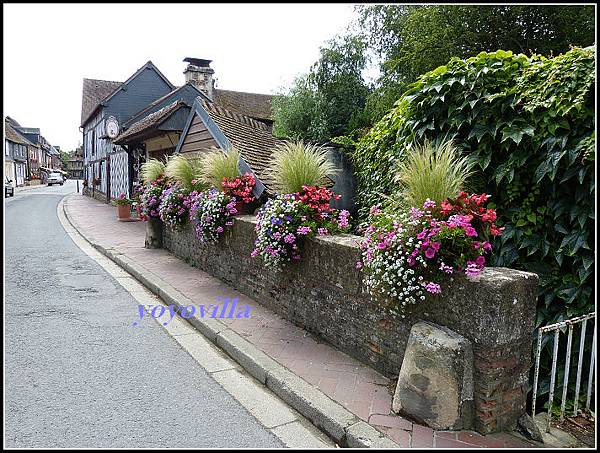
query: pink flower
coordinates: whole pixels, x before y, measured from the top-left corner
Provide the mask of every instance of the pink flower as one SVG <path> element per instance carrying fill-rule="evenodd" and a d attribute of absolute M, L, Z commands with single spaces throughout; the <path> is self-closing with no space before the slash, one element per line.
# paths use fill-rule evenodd
<path fill-rule="evenodd" d="M 311 230 L 310 227 L 306 226 L 302 226 L 297 229 L 297 234 L 305 235 L 309 234 Z"/>
<path fill-rule="evenodd" d="M 426 209 L 430 209 L 435 207 L 436 205 L 436 203 L 428 198 L 427 198 L 423 205 L 423 208 Z"/>
<path fill-rule="evenodd" d="M 479 256 L 475 261 L 475 262 L 478 266 L 483 267 L 485 264 L 485 257 L 483 256 Z"/>
<path fill-rule="evenodd" d="M 413 219 L 417 219 L 423 216 L 424 215 L 423 211 L 422 211 L 414 207 L 410 209 L 410 214 Z"/>
<path fill-rule="evenodd" d="M 362 269 L 363 267 L 363 263 L 361 261 L 357 261 L 356 264 L 356 269 Z"/>
<path fill-rule="evenodd" d="M 425 289 L 429 292 L 433 294 L 437 294 L 441 293 L 441 287 L 440 285 L 433 282 L 430 282 L 425 285 Z"/>
<path fill-rule="evenodd" d="M 328 234 L 328 230 L 325 228 L 318 228 L 318 232 L 317 230 L 318 235 L 323 236 Z"/>
<path fill-rule="evenodd" d="M 435 256 L 435 250 L 432 248 L 428 248 L 425 252 L 425 254 L 426 258 L 431 259 Z"/>

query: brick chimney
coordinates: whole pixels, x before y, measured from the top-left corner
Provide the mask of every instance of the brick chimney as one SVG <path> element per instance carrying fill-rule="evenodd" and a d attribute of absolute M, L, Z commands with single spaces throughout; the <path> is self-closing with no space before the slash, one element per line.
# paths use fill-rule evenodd
<path fill-rule="evenodd" d="M 185 79 L 186 83 L 192 83 L 212 100 L 215 98 L 213 96 L 214 92 L 214 82 L 213 78 L 214 70 L 210 66 L 211 60 L 200 59 L 198 58 L 187 57 L 183 61 L 188 63 L 188 65 L 184 71 Z"/>

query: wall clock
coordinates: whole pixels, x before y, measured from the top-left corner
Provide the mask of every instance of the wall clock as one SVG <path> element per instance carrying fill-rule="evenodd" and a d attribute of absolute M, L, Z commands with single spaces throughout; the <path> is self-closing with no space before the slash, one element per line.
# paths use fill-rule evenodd
<path fill-rule="evenodd" d="M 106 119 L 105 124 L 105 131 L 107 136 L 112 139 L 116 137 L 119 133 L 119 124 L 117 119 L 113 116 L 110 116 Z"/>

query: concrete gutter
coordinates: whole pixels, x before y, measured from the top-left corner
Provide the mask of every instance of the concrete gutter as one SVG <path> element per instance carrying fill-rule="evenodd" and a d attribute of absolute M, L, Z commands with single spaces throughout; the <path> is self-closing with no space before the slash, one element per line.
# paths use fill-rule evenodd
<path fill-rule="evenodd" d="M 397 443 L 362 420 L 309 383 L 270 357 L 217 319 L 213 318 L 180 318 L 178 309 L 178 318 L 188 322 L 205 337 L 220 348 L 239 364 L 251 375 L 276 394 L 282 400 L 309 420 L 339 445 L 343 447 L 360 448 L 401 448 Z M 173 305 L 179 308 L 188 305 L 193 305 L 193 302 L 155 274 L 134 261 L 115 248 L 106 248 L 101 245 L 90 235 L 85 235 L 71 219 L 64 203 L 66 196 L 61 202 L 65 216 L 73 227 L 94 248 L 121 267 L 168 305 Z"/>

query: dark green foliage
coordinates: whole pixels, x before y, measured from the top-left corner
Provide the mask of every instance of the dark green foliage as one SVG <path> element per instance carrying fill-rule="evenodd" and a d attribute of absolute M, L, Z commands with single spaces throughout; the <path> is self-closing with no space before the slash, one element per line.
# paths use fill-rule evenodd
<path fill-rule="evenodd" d="M 594 43 L 595 23 L 594 5 L 570 5 L 482 5 L 470 6 L 448 5 L 423 6 L 409 5 L 366 5 L 357 7 L 363 37 L 380 56 L 382 77 L 378 85 L 378 91 L 385 93 L 401 90 L 419 76 L 449 61 L 451 57 L 468 58 L 476 55 L 482 51 L 492 52 L 501 49 L 527 54 L 534 53 L 550 56 L 566 52 L 573 46 L 585 47 Z M 376 120 L 382 117 L 381 113 L 393 107 L 393 97 L 380 94 L 377 98 L 379 104 L 371 102 L 367 105 L 374 108 L 368 112 Z"/>
<path fill-rule="evenodd" d="M 308 74 L 297 78 L 289 92 L 275 98 L 273 104 L 274 134 L 280 137 L 321 141 L 326 141 L 334 137 L 347 134 L 366 125 L 362 114 L 369 90 L 362 77 L 362 72 L 366 64 L 365 45 L 360 39 L 352 36 L 332 40 L 325 46 L 321 48 L 321 55 Z"/>
<path fill-rule="evenodd" d="M 493 195 L 492 199 L 499 215 L 499 223 L 507 228 L 494 245 L 495 255 L 492 265 L 511 267 L 536 272 L 540 277 L 540 294 L 537 325 L 547 324 L 593 311 L 595 187 L 594 160 L 594 48 L 575 49 L 550 60 L 540 56 L 527 57 L 503 51 L 480 54 L 467 60 L 453 58 L 449 63 L 421 76 L 403 95 L 393 109 L 359 143 L 353 157 L 359 185 L 359 202 L 363 216 L 371 206 L 381 201 L 380 193 L 390 194 L 395 190 L 391 168 L 412 142 L 444 136 L 453 137 L 460 148 L 478 161 L 482 190 Z"/>

